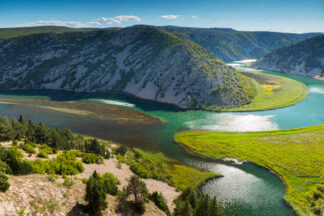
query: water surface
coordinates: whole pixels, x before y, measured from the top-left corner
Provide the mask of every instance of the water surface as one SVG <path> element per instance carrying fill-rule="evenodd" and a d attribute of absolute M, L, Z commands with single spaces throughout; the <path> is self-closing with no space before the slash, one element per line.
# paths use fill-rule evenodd
<path fill-rule="evenodd" d="M 274 110 L 254 112 L 226 113 L 221 113 L 206 111 L 182 111 L 173 106 L 164 105 L 127 96 L 107 94 L 77 93 L 58 91 L 33 90 L 15 91 L 2 91 L 3 96 L 26 95 L 28 98 L 42 96 L 53 101 L 84 100 L 95 101 L 104 104 L 107 108 L 113 105 L 148 114 L 163 119 L 163 123 L 146 126 L 134 125 L 127 127 L 127 123 L 118 123 L 113 119 L 104 119 L 93 116 L 82 116 L 70 113 L 66 113 L 29 106 L 0 104 L 0 114 L 18 118 L 19 113 L 25 115 L 27 119 L 32 119 L 37 122 L 41 120 L 52 127 L 68 127 L 77 132 L 113 140 L 131 146 L 140 147 L 146 150 L 160 151 L 171 157 L 217 173 L 222 173 L 224 177 L 210 181 L 201 188 L 202 192 L 217 196 L 218 200 L 222 203 L 226 210 L 227 215 L 232 215 L 237 209 L 242 216 L 279 216 L 294 215 L 290 208 L 285 205 L 282 199 L 284 195 L 284 185 L 277 177 L 266 170 L 249 163 L 241 165 L 235 165 L 228 163 L 217 163 L 193 157 L 184 152 L 178 145 L 172 142 L 173 135 L 178 131 L 191 129 L 210 130 L 243 131 L 254 131 L 292 128 L 324 124 L 324 82 L 305 77 L 285 75 L 269 71 L 258 71 L 262 73 L 270 73 L 288 77 L 305 83 L 309 90 L 309 95 L 305 100 L 293 106 Z M 253 70 L 237 63 L 237 67 Z"/>

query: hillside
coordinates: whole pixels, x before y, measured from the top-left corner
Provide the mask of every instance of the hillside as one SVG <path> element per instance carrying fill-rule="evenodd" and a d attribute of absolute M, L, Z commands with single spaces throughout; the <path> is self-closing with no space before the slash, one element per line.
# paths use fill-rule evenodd
<path fill-rule="evenodd" d="M 194 28 L 186 27 L 166 26 L 160 28 L 180 37 L 188 39 L 198 44 L 214 54 L 216 58 L 218 58 L 226 62 L 245 59 L 257 59 L 265 55 L 270 51 L 290 45 L 312 37 L 320 34 L 318 33 L 294 34 L 290 33 L 268 32 L 260 32 L 238 31 L 232 29 L 216 28 Z"/>
<path fill-rule="evenodd" d="M 253 64 L 254 67 L 286 73 L 301 75 L 318 78 L 323 77 L 324 69 L 324 36 L 318 36 L 313 38 L 309 39 L 288 47 L 276 50 L 268 54 Z"/>
<path fill-rule="evenodd" d="M 230 106 L 247 104 L 254 95 L 254 88 L 249 78 L 239 74 L 196 44 L 190 41 L 175 36 L 153 26 L 134 26 L 122 29 L 112 28 L 101 30 L 83 31 L 59 33 L 44 33 L 6 39 L 0 43 L 0 84 L 2 89 L 58 89 L 82 92 L 113 92 L 130 94 L 145 99 L 174 104 L 182 108 L 192 108 L 204 106 Z"/>

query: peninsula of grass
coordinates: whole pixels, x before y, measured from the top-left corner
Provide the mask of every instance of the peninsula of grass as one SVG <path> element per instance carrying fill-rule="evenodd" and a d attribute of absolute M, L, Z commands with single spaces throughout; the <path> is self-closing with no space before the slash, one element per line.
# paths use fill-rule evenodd
<path fill-rule="evenodd" d="M 285 201 L 291 205 L 298 215 L 323 215 L 324 198 L 324 125 L 310 127 L 262 132 L 224 132 L 192 131 L 180 132 L 175 135 L 174 140 L 189 152 L 194 155 L 212 159 L 220 159 L 228 157 L 249 161 L 266 168 L 277 174 L 283 181 L 286 187 Z"/>
<path fill-rule="evenodd" d="M 267 74 L 258 72 L 254 72 L 242 70 L 237 70 L 242 74 L 248 77 L 252 78 L 254 84 L 256 88 L 256 96 L 252 99 L 250 103 L 245 105 L 232 107 L 208 107 L 207 109 L 211 110 L 220 111 L 258 111 L 275 109 L 290 106 L 295 104 L 305 99 L 308 93 L 307 87 L 302 83 L 298 81 L 288 78 L 271 74 Z"/>
<path fill-rule="evenodd" d="M 169 158 L 162 153 L 151 153 L 143 151 L 139 149 L 135 148 L 131 154 L 131 152 L 123 157 L 119 155 L 118 157 L 119 161 L 126 163 L 130 166 L 130 169 L 140 177 L 149 179 L 151 178 L 167 182 L 169 185 L 174 186 L 177 190 L 181 191 L 189 187 L 194 189 L 205 183 L 209 179 L 222 176 L 221 175 L 209 172 L 192 167 L 183 164 L 179 161 Z"/>

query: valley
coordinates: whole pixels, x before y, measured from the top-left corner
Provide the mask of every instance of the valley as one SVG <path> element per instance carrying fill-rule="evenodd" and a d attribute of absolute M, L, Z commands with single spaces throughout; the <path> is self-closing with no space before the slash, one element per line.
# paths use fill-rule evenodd
<path fill-rule="evenodd" d="M 120 180 L 118 195 L 108 194 L 109 208 L 103 212 L 108 215 L 124 215 L 120 210 L 125 187 L 135 173 L 147 186 L 149 192 L 145 215 L 170 215 L 165 205 L 178 216 L 182 210 L 193 210 L 194 205 L 184 208 L 185 196 L 196 196 L 211 206 L 210 199 L 198 194 L 207 194 L 211 198 L 216 195 L 220 213 L 224 210 L 226 216 L 232 216 L 237 212 L 244 216 L 274 215 L 293 216 L 320 215 L 323 209 L 324 152 L 322 135 L 324 131 L 324 84 L 321 80 L 322 63 L 320 49 L 313 53 L 323 36 L 319 33 L 292 34 L 288 33 L 238 31 L 228 28 L 196 28 L 169 26 L 136 25 L 124 28 L 92 28 L 40 27 L 0 29 L 0 114 L 11 119 L 23 117 L 38 124 L 28 128 L 36 128 L 31 139 L 27 132 L 22 138 L 0 143 L 6 150 L 17 155 L 23 154 L 18 163 L 30 163 L 33 171 L 21 176 L 8 175 L 12 188 L 0 195 L 0 213 L 23 214 L 22 209 L 32 214 L 38 212 L 51 215 L 53 209 L 63 215 L 76 215 L 84 213 L 85 184 L 92 178 L 104 178 L 104 173 L 110 172 Z M 53 139 L 34 141 L 44 130 L 43 123 L 53 130 L 68 128 L 74 132 L 69 141 L 58 149 Z M 97 138 L 112 157 L 99 159 L 101 155 L 93 156 L 86 145 Z M 15 191 L 26 186 L 26 182 L 32 184 L 46 199 L 36 199 L 32 191 L 18 191 L 31 202 L 20 203 Z M 55 165 L 63 158 L 70 161 L 64 165 L 71 166 L 78 165 L 76 169 L 63 171 Z M 161 192 L 166 199 L 164 207 L 152 199 L 154 191 Z M 45 160 L 42 142 L 51 147 L 53 151 Z M 26 144 L 31 144 L 37 151 L 28 155 Z M 83 162 L 95 158 L 102 162 L 94 163 Z M 6 127 L 0 127 L 0 135 L 4 136 Z M 50 189 L 48 193 L 39 185 L 44 185 Z M 74 182 L 70 188 L 64 188 L 70 181 Z M 67 199 L 66 193 L 71 193 L 71 200 Z M 247 58 L 259 58 L 256 62 Z M 307 58 L 302 58 L 307 50 Z M 98 171 L 99 177 L 92 173 Z M 12 201 L 4 200 L 10 196 Z M 53 199 L 54 195 L 62 198 Z M 5 163 L 11 164 L 9 158 Z"/>

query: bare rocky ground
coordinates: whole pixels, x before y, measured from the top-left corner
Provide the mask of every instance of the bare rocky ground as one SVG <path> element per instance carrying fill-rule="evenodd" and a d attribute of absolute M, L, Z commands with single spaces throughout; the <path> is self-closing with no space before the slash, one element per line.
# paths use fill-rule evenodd
<path fill-rule="evenodd" d="M 19 215 L 38 216 L 53 215 L 62 216 L 66 215 L 71 216 L 87 216 L 88 214 L 83 211 L 83 205 L 87 204 L 84 202 L 85 190 L 85 185 L 78 181 L 70 188 L 68 188 L 62 185 L 63 180 L 59 179 L 55 182 L 49 182 L 46 176 L 37 174 L 21 176 L 10 176 L 9 179 L 11 186 L 5 193 L 0 193 L 0 216 L 14 216 Z M 107 195 L 108 207 L 103 213 L 103 215 L 123 215 L 114 211 L 117 209 L 118 203 L 116 196 Z M 162 211 L 157 208 L 152 202 L 146 204 L 146 212 L 142 215 L 147 216 L 155 215 L 158 216 L 166 215 Z"/>
<path fill-rule="evenodd" d="M 61 177 L 54 182 L 49 181 L 46 175 L 33 174 L 24 176 L 9 176 L 10 188 L 4 193 L 0 193 L 0 216 L 5 216 L 26 215 L 30 216 L 61 215 L 75 216 L 80 215 L 88 215 L 83 210 L 83 206 L 87 203 L 84 201 L 85 191 L 85 185 L 77 179 L 72 187 L 68 188 L 62 185 L 63 181 Z M 119 164 L 116 158 L 105 159 L 103 164 L 83 164 L 85 169 L 83 173 L 70 177 L 76 179 L 89 178 L 95 170 L 100 174 L 109 172 L 116 176 L 122 182 L 119 186 L 120 190 L 127 185 L 127 179 L 134 175 L 127 164 Z M 164 182 L 151 179 L 141 179 L 145 182 L 150 193 L 157 191 L 162 193 L 166 200 L 171 213 L 175 207 L 173 200 L 180 194 L 175 189 Z M 124 215 L 115 211 L 118 206 L 118 201 L 116 196 L 107 195 L 108 207 L 102 215 Z M 160 210 L 152 202 L 146 203 L 146 212 L 142 215 L 147 216 L 153 216 L 166 215 Z M 25 159 L 32 160 L 37 159 L 36 154 L 30 156 L 24 152 Z M 1 143 L 7 147 L 11 146 L 11 142 Z M 50 155 L 50 158 L 54 158 L 58 155 Z"/>

